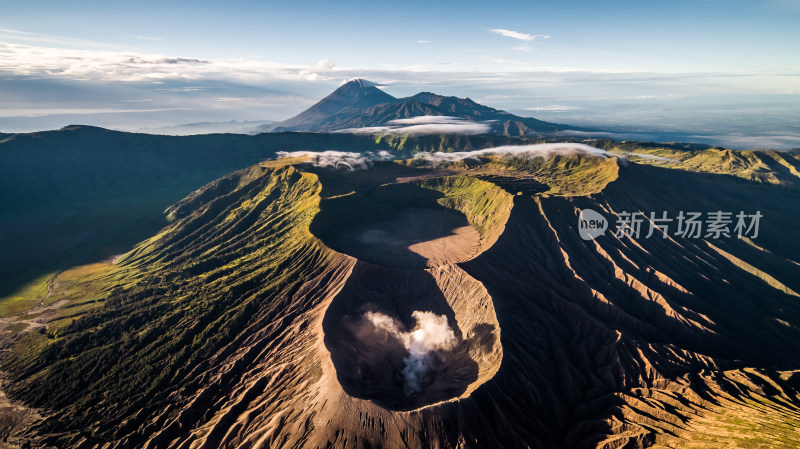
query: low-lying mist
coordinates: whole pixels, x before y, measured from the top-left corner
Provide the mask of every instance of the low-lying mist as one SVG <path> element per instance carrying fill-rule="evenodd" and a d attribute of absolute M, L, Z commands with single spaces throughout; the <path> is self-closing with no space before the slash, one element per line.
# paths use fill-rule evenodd
<path fill-rule="evenodd" d="M 388 121 L 386 125 L 344 129 L 336 132 L 359 134 L 399 134 L 411 136 L 449 134 L 474 135 L 489 133 L 491 129 L 491 121 L 475 122 L 460 117 L 444 116 L 434 116 L 419 116 Z"/>
<path fill-rule="evenodd" d="M 579 153 L 593 155 L 600 157 L 609 157 L 610 153 L 588 145 L 577 143 L 546 143 L 542 144 L 520 145 L 509 145 L 462 152 L 449 152 L 419 153 L 414 156 L 415 160 L 424 161 L 430 164 L 446 163 L 469 159 L 475 159 L 480 156 L 497 155 L 503 157 L 528 159 L 538 157 L 548 158 L 557 155 L 574 154 Z M 278 158 L 291 157 L 308 157 L 313 165 L 326 168 L 357 170 L 369 168 L 374 161 L 384 161 L 393 159 L 393 155 L 387 151 L 356 153 L 357 152 L 331 151 L 316 152 L 310 151 L 276 152 Z"/>
<path fill-rule="evenodd" d="M 306 157 L 310 158 L 309 162 L 315 166 L 337 169 L 344 169 L 353 170 L 366 169 L 370 167 L 373 161 L 384 160 L 390 160 L 392 157 L 391 153 L 385 151 L 361 153 L 329 150 L 320 152 L 308 151 L 296 151 L 288 152 L 284 151 L 275 153 L 277 158 L 294 157 Z"/>

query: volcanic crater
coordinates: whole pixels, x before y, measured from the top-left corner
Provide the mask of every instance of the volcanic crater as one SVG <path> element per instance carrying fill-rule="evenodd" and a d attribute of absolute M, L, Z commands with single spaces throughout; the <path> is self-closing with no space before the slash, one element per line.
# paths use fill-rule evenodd
<path fill-rule="evenodd" d="M 370 401 L 389 410 L 412 410 L 467 396 L 496 373 L 502 360 L 500 329 L 491 297 L 483 285 L 456 265 L 474 258 L 489 248 L 503 231 L 512 203 L 510 195 L 493 184 L 473 178 L 450 178 L 446 177 L 360 188 L 322 200 L 310 230 L 327 246 L 358 259 L 343 289 L 332 299 L 323 319 L 324 340 L 343 390 L 351 396 Z"/>

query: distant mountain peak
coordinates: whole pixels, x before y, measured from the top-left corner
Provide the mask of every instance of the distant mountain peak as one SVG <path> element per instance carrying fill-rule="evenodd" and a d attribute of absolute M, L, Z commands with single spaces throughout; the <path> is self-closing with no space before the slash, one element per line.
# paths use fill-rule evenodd
<path fill-rule="evenodd" d="M 340 87 L 348 86 L 355 87 L 363 88 L 372 87 L 376 87 L 380 85 L 380 84 L 365 79 L 359 78 L 355 78 L 353 79 L 345 80 Z"/>
<path fill-rule="evenodd" d="M 345 105 L 372 106 L 376 104 L 396 101 L 396 98 L 377 88 L 378 84 L 364 79 L 354 79 L 346 82 L 319 103 L 327 101 L 334 101 Z"/>
<path fill-rule="evenodd" d="M 421 116 L 445 116 L 456 117 L 475 122 L 493 121 L 491 128 L 493 133 L 511 136 L 528 136 L 570 128 L 565 126 L 541 121 L 534 118 L 520 117 L 477 103 L 471 99 L 440 95 L 430 92 L 421 92 L 410 97 L 396 98 L 378 88 L 378 84 L 365 79 L 357 78 L 345 82 L 329 95 L 297 116 L 275 124 L 259 127 L 259 131 L 300 131 L 327 132 L 357 128 L 383 126 L 393 120 Z"/>
<path fill-rule="evenodd" d="M 279 131 L 304 129 L 316 131 L 319 123 L 323 122 L 331 117 L 341 113 L 345 110 L 352 109 L 363 110 L 380 104 L 397 102 L 396 98 L 377 88 L 378 84 L 364 79 L 353 79 L 346 82 L 330 94 L 300 114 L 292 118 L 276 124 L 267 126 L 260 129 L 270 131 Z"/>

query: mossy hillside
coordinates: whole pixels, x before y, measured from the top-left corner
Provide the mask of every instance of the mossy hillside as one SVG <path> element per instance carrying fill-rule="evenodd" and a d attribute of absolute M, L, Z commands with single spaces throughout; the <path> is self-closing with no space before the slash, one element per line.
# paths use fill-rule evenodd
<path fill-rule="evenodd" d="M 44 277 L 39 285 L 33 283 L 19 293 L 35 293 L 35 301 L 28 302 L 26 310 L 14 310 L 15 314 L 10 316 L 13 321 L 6 331 L 12 331 L 22 336 L 12 347 L 9 356 L 3 359 L 3 363 L 14 363 L 17 367 L 29 366 L 40 362 L 41 353 L 52 343 L 58 340 L 64 328 L 69 326 L 73 321 L 102 306 L 109 295 L 116 289 L 134 285 L 142 274 L 137 270 L 117 266 L 109 261 L 76 267 Z M 0 303 L 6 304 L 14 297 L 0 298 Z M 46 327 L 40 327 L 42 322 L 47 322 Z"/>
<path fill-rule="evenodd" d="M 437 168 L 426 179 L 418 169 L 388 175 L 379 169 L 354 172 L 332 171 L 343 178 L 331 196 L 326 195 L 322 172 L 309 173 L 300 161 L 263 163 L 214 182 L 168 209 L 169 225 L 120 259 L 109 274 L 99 267 L 76 277 L 70 291 L 87 291 L 99 299 L 90 304 L 74 296 L 68 303 L 83 304 L 78 316 L 64 315 L 53 331 L 29 333 L 12 354 L 13 397 L 56 412 L 42 431 L 60 431 L 82 428 L 91 445 L 122 440 L 133 433 L 150 436 L 169 427 L 177 433 L 189 432 L 222 416 L 249 419 L 249 410 L 280 417 L 264 403 L 258 409 L 220 409 L 239 402 L 242 370 L 239 350 L 253 344 L 253 329 L 270 332 L 250 354 L 265 354 L 280 336 L 304 325 L 301 314 L 314 290 L 323 288 L 309 279 L 326 278 L 330 265 L 342 259 L 308 234 L 309 222 L 325 205 L 362 196 L 340 212 L 358 214 L 367 200 L 391 209 L 398 205 L 454 207 L 486 220 L 510 195 L 477 177 L 494 174 L 518 175 L 527 179 L 546 169 L 565 172 L 608 161 L 601 159 L 512 167 L 503 159 L 486 158 L 479 166 L 465 167 L 453 176 L 440 176 Z M 497 398 L 515 394 L 555 398 L 550 404 L 526 404 L 551 414 L 566 396 L 548 394 L 554 391 L 588 391 L 567 372 L 550 373 L 554 380 L 538 389 L 527 382 L 539 359 L 526 363 L 529 345 L 541 344 L 539 354 L 548 354 L 560 360 L 564 354 L 576 354 L 573 375 L 596 372 L 593 368 L 624 365 L 628 370 L 647 369 L 652 360 L 611 357 L 598 361 L 580 354 L 603 354 L 587 345 L 583 352 L 572 351 L 589 343 L 603 347 L 602 333 L 620 324 L 610 320 L 602 327 L 579 327 L 569 317 L 551 314 L 549 304 L 562 311 L 597 303 L 597 297 L 563 283 L 561 251 L 585 255 L 585 247 L 568 226 L 575 223 L 568 211 L 588 198 L 550 198 L 535 202 L 526 196 L 521 197 L 493 250 L 467 264 L 493 294 L 497 291 L 509 351 L 501 375 L 496 384 L 485 386 L 477 398 L 493 388 Z M 752 203 L 757 198 L 788 206 L 797 202 L 790 189 L 725 177 L 630 164 L 602 195 L 626 207 L 644 198 L 648 208 L 673 204 L 671 194 L 684 199 L 693 211 L 702 201 L 691 193 L 702 192 L 717 208 Z M 593 289 L 610 289 L 603 261 L 590 257 L 570 257 L 572 265 Z M 298 389 L 284 390 L 280 375 L 268 370 L 254 373 L 269 388 L 299 396 L 320 374 L 309 366 Z M 718 257 L 705 265 L 730 270 L 721 274 L 730 282 L 749 288 L 746 272 Z M 586 337 L 537 342 L 530 330 L 547 329 L 552 336 L 564 329 L 580 329 Z M 695 268 L 668 256 L 661 270 L 671 276 L 693 276 Z M 753 310 L 755 316 L 779 300 L 777 289 L 766 288 Z M 619 245 L 618 266 L 626 266 L 623 257 L 640 262 L 648 253 Z M 757 242 L 774 251 L 767 234 L 793 235 L 790 230 L 776 232 L 777 217 L 770 213 L 770 227 Z M 692 291 L 713 298 L 717 295 L 704 282 L 684 285 Z M 751 263 L 799 292 L 793 282 L 766 265 Z M 539 287 L 548 282 L 555 293 L 569 287 L 565 298 L 585 296 L 581 302 L 562 302 L 562 296 Z M 574 422 L 573 408 L 562 412 L 565 420 L 545 424 L 550 429 Z M 223 364 L 231 370 L 224 373 L 231 381 L 225 385 L 212 384 Z M 644 276 L 651 286 L 668 292 L 670 287 Z M 399 185 L 385 180 L 399 176 L 416 180 Z M 592 418 L 610 416 L 608 410 L 589 410 Z M 119 444 L 142 448 L 143 440 L 125 440 Z M 752 263 L 749 255 L 725 246 L 726 250 Z M 600 319 L 596 308 L 586 309 L 585 318 Z M 531 294 L 542 295 L 544 307 L 526 308 L 539 302 Z M 704 183 L 728 186 L 730 190 L 711 190 Z M 642 334 L 637 337 L 662 339 L 663 334 Z M 220 421 L 225 432 L 238 424 Z M 363 426 L 353 424 L 354 434 L 363 435 Z M 163 446 L 176 435 L 164 432 Z M 59 301 L 58 288 L 46 301 Z M 652 326 L 651 314 L 646 313 L 642 322 Z M 605 296 L 625 305 L 612 291 Z M 642 297 L 641 304 L 652 304 L 652 297 Z M 661 181 L 673 189 L 656 189 Z M 553 231 L 563 240 L 552 243 Z M 659 245 L 660 239 L 641 243 Z M 751 337 L 764 328 L 759 323 Z M 711 252 L 695 252 L 706 258 Z M 168 420 L 180 416 L 179 424 Z"/>
<path fill-rule="evenodd" d="M 7 317 L 15 315 L 25 311 L 41 303 L 46 297 L 48 293 L 48 285 L 50 281 L 55 275 L 55 273 L 49 273 L 31 281 L 6 297 L 0 298 L 0 317 Z"/>
<path fill-rule="evenodd" d="M 139 274 L 133 270 L 118 267 L 110 261 L 101 262 L 79 266 L 45 276 L 29 284 L 14 294 L 0 299 L 0 309 L 3 317 L 13 317 L 16 322 L 25 322 L 45 315 L 61 317 L 49 322 L 46 331 L 41 334 L 56 337 L 58 330 L 72 320 L 101 303 L 110 290 L 109 285 L 120 285 L 125 282 L 130 282 Z"/>
<path fill-rule="evenodd" d="M 408 208 L 430 208 L 443 207 L 463 213 L 471 225 L 483 236 L 487 236 L 506 220 L 512 204 L 511 195 L 491 182 L 484 181 L 468 175 L 427 178 L 409 182 L 393 183 L 353 190 L 324 199 L 323 213 L 317 216 L 311 227 L 315 234 L 324 236 L 331 229 L 340 229 L 370 220 L 379 221 L 392 219 L 400 210 Z"/>
<path fill-rule="evenodd" d="M 512 196 L 496 185 L 471 176 L 458 175 L 445 177 L 429 178 L 407 183 L 385 185 L 375 190 L 372 196 L 385 203 L 397 205 L 403 207 L 410 207 L 420 203 L 420 195 L 431 196 L 440 205 L 463 213 L 472 226 L 484 237 L 493 233 L 497 227 L 506 221 L 512 205 Z M 432 192 L 426 195 L 425 190 Z M 425 189 L 421 193 L 419 188 Z"/>
<path fill-rule="evenodd" d="M 389 151 L 399 159 L 409 157 L 418 152 L 467 151 L 507 145 L 524 145 L 545 142 L 538 138 L 520 138 L 490 135 L 375 136 L 343 134 L 275 133 L 254 136 L 227 134 L 174 137 L 127 133 L 85 126 L 72 126 L 56 131 L 4 135 L 0 141 L 0 232 L 6 252 L 17 256 L 0 261 L 0 295 L 6 296 L 38 278 L 75 265 L 98 261 L 126 251 L 164 226 L 163 210 L 206 183 L 226 174 L 272 157 L 279 151 Z M 674 163 L 627 155 L 631 160 L 645 164 L 661 164 L 665 167 L 728 174 L 763 182 L 798 183 L 798 152 L 743 152 L 709 148 L 702 145 L 678 145 L 598 140 L 593 145 L 613 151 L 650 153 L 676 159 Z M 597 190 L 609 175 L 569 172 L 562 176 L 557 172 L 547 177 L 553 185 L 552 195 L 571 195 Z M 558 137 L 560 142 L 576 140 Z"/>
<path fill-rule="evenodd" d="M 617 179 L 619 172 L 619 160 L 615 157 L 605 157 L 577 152 L 570 153 L 525 157 L 516 157 L 505 155 L 485 155 L 475 159 L 441 163 L 438 168 L 461 172 L 476 176 L 508 176 L 522 180 L 530 178 L 549 187 L 545 194 L 560 196 L 582 196 L 600 192 L 611 182 Z M 425 164 L 425 161 L 407 160 L 402 163 L 410 165 Z"/>
<path fill-rule="evenodd" d="M 524 159 L 514 158 L 498 162 L 502 166 L 531 173 L 535 175 L 539 181 L 550 187 L 548 194 L 563 196 L 582 196 L 600 192 L 611 182 L 617 179 L 619 172 L 619 161 L 613 157 L 606 158 L 588 154 L 578 153 L 556 155 L 549 157 L 537 157 Z"/>
<path fill-rule="evenodd" d="M 513 137 L 487 134 L 479 135 L 432 135 L 410 136 L 406 134 L 386 134 L 375 136 L 375 143 L 389 146 L 398 156 L 418 153 L 466 151 L 506 145 L 527 145 L 544 142 L 542 138 L 522 137 Z"/>
<path fill-rule="evenodd" d="M 121 270 L 144 271 L 131 286 L 124 279 L 98 279 L 97 291 L 113 286 L 100 307 L 96 307 L 44 339 L 35 337 L 10 356 L 5 366 L 14 376 L 13 396 L 33 405 L 61 411 L 47 425 L 54 428 L 92 427 L 92 423 L 104 423 L 103 429 L 113 429 L 121 423 L 110 424 L 119 416 L 144 416 L 168 396 L 179 390 L 188 397 L 197 386 L 188 380 L 191 371 L 212 361 L 216 353 L 240 335 L 256 316 L 285 314 L 302 305 L 288 301 L 292 293 L 326 267 L 334 253 L 323 248 L 309 232 L 309 224 L 318 209 L 320 186 L 315 175 L 290 167 L 276 168 L 257 167 L 233 174 L 204 188 L 174 208 L 175 218 L 158 239 L 147 241 L 118 262 Z M 212 199 L 203 194 L 208 189 L 217 193 Z M 250 199 L 250 206 L 243 209 L 242 204 Z"/>
<path fill-rule="evenodd" d="M 765 183 L 797 186 L 800 182 L 800 151 L 748 150 L 738 151 L 717 147 L 701 149 L 679 147 L 672 145 L 644 144 L 633 142 L 607 142 L 604 149 L 624 155 L 637 163 L 695 172 L 732 175 L 743 179 Z"/>
<path fill-rule="evenodd" d="M 76 265 L 94 262 L 128 251 L 138 242 L 154 234 L 165 225 L 163 214 L 164 209 L 217 178 L 275 156 L 276 152 L 301 150 L 394 151 L 389 145 L 375 143 L 372 137 L 341 134 L 282 133 L 256 135 L 226 134 L 187 136 L 163 136 L 120 132 L 85 126 L 72 126 L 56 131 L 5 135 L 0 142 L 0 239 L 6 254 L 16 256 L 0 259 L 0 296 L 6 296 L 35 279 Z"/>

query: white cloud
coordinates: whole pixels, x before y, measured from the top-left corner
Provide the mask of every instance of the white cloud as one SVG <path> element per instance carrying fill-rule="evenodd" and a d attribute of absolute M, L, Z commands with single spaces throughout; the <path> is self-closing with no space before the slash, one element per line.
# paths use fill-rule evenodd
<path fill-rule="evenodd" d="M 509 158 L 526 158 L 543 157 L 548 158 L 558 154 L 571 154 L 578 153 L 589 154 L 604 157 L 608 157 L 609 153 L 604 150 L 587 145 L 578 143 L 547 143 L 545 144 L 519 145 L 508 145 L 463 152 L 452 152 L 420 153 L 416 154 L 417 159 L 424 160 L 435 164 L 441 162 L 453 162 L 468 159 L 473 159 L 479 156 L 488 155 L 496 155 Z"/>
<path fill-rule="evenodd" d="M 577 154 L 596 156 L 601 158 L 634 156 L 669 161 L 670 159 L 664 157 L 626 152 L 610 153 L 606 151 L 586 144 L 568 142 L 570 143 L 553 143 L 522 145 L 507 145 L 470 151 L 452 152 L 417 153 L 413 158 L 432 166 L 469 159 L 476 159 L 481 156 L 495 155 L 505 160 L 514 159 L 550 158 L 558 155 Z M 391 160 L 394 156 L 387 151 L 357 153 L 353 152 L 333 151 L 314 152 L 310 151 L 296 151 L 292 152 L 278 152 L 276 158 L 293 157 L 307 157 L 312 164 L 316 166 L 338 169 L 356 170 L 369 168 L 374 161 L 384 161 Z"/>
<path fill-rule="evenodd" d="M 36 33 L 26 32 L 12 29 L 0 28 L 0 40 L 5 41 L 10 41 L 23 44 L 53 44 L 61 46 L 72 46 L 84 48 L 90 46 L 97 48 L 106 48 L 110 46 L 109 44 L 102 42 L 91 41 L 80 39 Z"/>
<path fill-rule="evenodd" d="M 495 55 L 477 52 L 474 58 L 481 65 L 467 69 L 462 66 L 433 64 L 411 67 L 338 67 L 330 60 L 310 61 L 308 66 L 277 63 L 255 58 L 198 59 L 192 55 L 170 55 L 114 50 L 106 44 L 0 29 L 0 131 L 39 130 L 74 123 L 129 129 L 194 121 L 257 120 L 282 120 L 302 111 L 337 87 L 341 79 L 364 78 L 393 87 L 389 93 L 412 94 L 423 90 L 484 99 L 483 104 L 523 115 L 530 105 L 543 105 L 526 111 L 561 112 L 560 122 L 589 128 L 634 131 L 672 131 L 701 138 L 718 138 L 722 133 L 761 135 L 770 131 L 783 135 L 799 131 L 797 89 L 800 74 L 794 69 L 729 72 L 656 73 L 619 68 L 541 66 L 528 58 L 504 59 L 501 66 L 485 61 Z M 391 128 L 417 126 L 403 132 L 427 133 L 454 132 L 479 133 L 485 129 L 485 123 L 394 124 Z M 142 98 L 153 99 L 147 105 L 152 114 L 130 111 L 131 101 Z M 795 141 L 782 137 L 761 141 L 765 144 L 783 148 L 799 146 Z M 728 139 L 730 143 L 752 144 L 745 139 Z M 216 101 L 220 99 L 255 98 L 251 100 Z M 559 104 L 578 106 L 574 109 L 553 106 Z M 384 128 L 356 132 L 387 132 Z"/>
<path fill-rule="evenodd" d="M 417 40 L 417 43 L 420 44 L 426 44 L 432 42 L 428 40 Z"/>
<path fill-rule="evenodd" d="M 507 37 L 520 40 L 527 41 L 533 41 L 537 39 L 548 39 L 551 37 L 548 35 L 539 35 L 529 34 L 511 30 L 503 29 L 491 29 L 488 31 Z"/>
<path fill-rule="evenodd" d="M 514 50 L 525 52 L 529 52 L 533 51 L 533 48 L 527 45 L 522 45 L 524 46 L 520 46 L 512 47 L 513 51 Z"/>
<path fill-rule="evenodd" d="M 442 116 L 426 115 L 424 116 L 418 116 L 400 119 L 395 119 L 388 122 L 389 124 L 400 125 L 409 125 L 432 124 L 463 124 L 466 120 L 462 118 L 449 116 Z"/>
<path fill-rule="evenodd" d="M 306 79 L 312 81 L 319 79 L 321 74 L 325 74 L 334 70 L 335 64 L 332 60 L 328 59 L 324 59 L 319 61 L 310 67 L 305 69 L 301 70 L 299 74 Z"/>
<path fill-rule="evenodd" d="M 137 38 L 135 39 L 140 40 L 155 41 L 159 41 L 164 40 L 163 38 L 147 36 L 140 35 L 135 37 Z"/>
<path fill-rule="evenodd" d="M 13 108 L 11 109 L 0 109 L 0 118 L 9 117 L 42 117 L 56 115 L 79 115 L 102 114 L 113 114 L 136 113 L 156 112 L 185 110 L 190 108 L 161 108 L 139 109 L 123 109 L 101 108 Z"/>
<path fill-rule="evenodd" d="M 371 166 L 373 161 L 380 160 L 387 160 L 391 159 L 392 155 L 386 151 L 357 153 L 330 150 L 321 152 L 303 151 L 284 151 L 275 153 L 277 158 L 296 157 L 307 157 L 312 164 L 316 166 L 337 169 L 356 170 L 365 169 Z"/>
<path fill-rule="evenodd" d="M 659 74 L 617 69 L 541 66 L 520 63 L 507 67 L 502 71 L 459 70 L 457 65 L 424 65 L 403 67 L 392 69 L 337 68 L 331 59 L 323 59 L 310 66 L 302 67 L 256 59 L 205 59 L 148 54 L 129 51 L 81 50 L 0 42 L 0 74 L 110 82 L 131 82 L 169 79 L 182 80 L 232 80 L 256 84 L 274 80 L 299 81 L 336 81 L 347 78 L 365 78 L 378 81 L 407 80 L 413 75 L 414 83 L 420 85 L 458 85 L 460 80 L 467 80 L 467 85 L 493 85 L 527 89 L 534 79 L 540 86 L 566 83 L 584 83 L 587 77 L 597 75 L 620 75 L 614 80 L 620 82 L 667 82 L 684 80 L 688 77 L 714 79 L 718 74 Z M 789 86 L 798 76 L 784 76 L 770 75 L 776 90 L 792 90 Z M 508 63 L 513 61 L 494 58 L 496 62 Z M 730 83 L 742 78 L 727 78 Z M 784 81 L 783 85 L 777 85 L 777 81 Z M 566 76 L 574 77 L 567 81 Z"/>
<path fill-rule="evenodd" d="M 337 132 L 357 134 L 394 134 L 415 136 L 424 135 L 447 134 L 458 134 L 469 135 L 484 134 L 490 131 L 490 124 L 486 122 L 474 122 L 459 117 L 441 116 L 419 116 L 408 118 L 389 121 L 386 126 L 379 126 L 345 129 Z"/>
<path fill-rule="evenodd" d="M 309 68 L 308 70 L 314 72 L 326 72 L 330 71 L 334 69 L 335 65 L 334 61 L 328 59 L 324 59 L 319 61 Z"/>
<path fill-rule="evenodd" d="M 490 125 L 483 123 L 465 123 L 461 124 L 436 124 L 414 125 L 390 130 L 389 133 L 402 134 L 406 134 L 411 136 L 424 135 L 447 134 L 456 134 L 471 135 L 484 134 L 490 132 Z"/>
<path fill-rule="evenodd" d="M 257 100 L 256 98 L 250 97 L 220 97 L 216 98 L 217 103 L 218 102 L 226 103 L 243 102 L 252 102 Z"/>
<path fill-rule="evenodd" d="M 0 72 L 14 75 L 71 79 L 75 80 L 131 82 L 170 80 L 222 79 L 252 82 L 259 82 L 270 79 L 297 80 L 316 80 L 334 71 L 334 62 L 326 59 L 304 68 L 252 59 L 204 59 L 165 56 L 157 54 L 146 54 L 105 50 L 81 50 L 8 43 L 0 43 Z"/>

